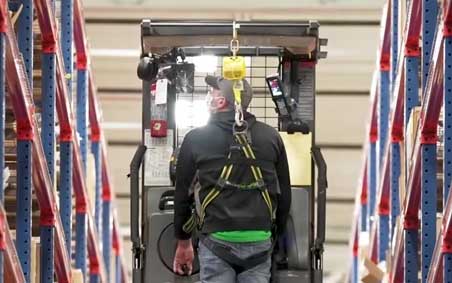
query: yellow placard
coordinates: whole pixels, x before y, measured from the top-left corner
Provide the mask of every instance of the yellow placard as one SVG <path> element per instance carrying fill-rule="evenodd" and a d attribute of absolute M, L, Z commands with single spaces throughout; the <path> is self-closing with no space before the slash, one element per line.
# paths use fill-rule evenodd
<path fill-rule="evenodd" d="M 300 133 L 290 134 L 284 133 L 286 132 L 281 132 L 280 134 L 285 146 L 286 151 L 288 159 L 291 183 L 292 186 L 312 186 L 311 173 L 312 169 L 311 164 L 311 157 L 312 137 L 311 133 L 304 135 Z"/>

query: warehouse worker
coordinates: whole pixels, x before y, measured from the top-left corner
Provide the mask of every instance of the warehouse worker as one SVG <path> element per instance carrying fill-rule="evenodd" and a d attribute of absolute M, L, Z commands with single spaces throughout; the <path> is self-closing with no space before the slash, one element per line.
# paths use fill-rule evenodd
<path fill-rule="evenodd" d="M 208 76 L 204 80 L 212 88 L 206 99 L 211 116 L 207 125 L 190 131 L 185 137 L 181 146 L 176 169 L 175 208 L 174 220 L 175 226 L 175 235 L 178 241 L 173 267 L 177 274 L 191 274 L 194 255 L 191 239 L 190 228 L 198 226 L 200 238 L 199 247 L 200 275 L 202 283 L 269 283 L 271 263 L 272 237 L 284 230 L 291 203 L 291 194 L 289 172 L 287 158 L 283 142 L 277 131 L 273 128 L 256 120 L 252 114 L 244 112 L 247 129 L 239 130 L 235 124 L 235 112 L 233 82 L 220 77 Z M 247 109 L 252 99 L 252 89 L 245 79 L 241 96 L 242 109 Z M 189 191 L 196 176 L 200 187 L 195 194 L 197 221 L 192 216 L 192 197 Z"/>

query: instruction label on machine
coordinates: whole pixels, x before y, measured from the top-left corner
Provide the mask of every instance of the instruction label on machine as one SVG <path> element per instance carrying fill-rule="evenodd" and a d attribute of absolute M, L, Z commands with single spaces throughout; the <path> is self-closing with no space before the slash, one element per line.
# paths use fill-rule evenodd
<path fill-rule="evenodd" d="M 314 117 L 314 113 L 315 79 L 315 65 L 313 64 L 299 63 L 298 70 L 298 75 L 299 97 L 297 110 L 298 117 L 303 121 L 307 122 L 312 129 Z"/>
<path fill-rule="evenodd" d="M 171 184 L 169 173 L 169 163 L 173 150 L 173 131 L 168 129 L 168 133 L 166 137 L 152 138 L 149 130 L 145 130 L 145 144 L 147 147 L 147 151 L 145 155 L 145 159 L 144 166 L 145 164 L 144 177 L 144 186 L 170 186 Z"/>

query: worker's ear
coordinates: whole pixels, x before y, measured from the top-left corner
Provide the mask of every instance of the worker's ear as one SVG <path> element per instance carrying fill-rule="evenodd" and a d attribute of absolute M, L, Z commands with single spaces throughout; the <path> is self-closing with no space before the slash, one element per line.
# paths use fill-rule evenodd
<path fill-rule="evenodd" d="M 223 96 L 218 96 L 216 100 L 216 108 L 219 109 L 225 109 L 228 105 L 228 103 L 225 97 Z"/>

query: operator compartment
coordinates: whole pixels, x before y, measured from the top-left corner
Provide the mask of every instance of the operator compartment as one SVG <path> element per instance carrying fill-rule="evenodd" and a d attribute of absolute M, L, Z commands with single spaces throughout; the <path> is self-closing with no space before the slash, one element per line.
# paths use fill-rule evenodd
<path fill-rule="evenodd" d="M 285 144 L 289 162 L 292 188 L 291 212 L 284 235 L 278 239 L 277 248 L 273 255 L 272 282 L 322 283 L 322 258 L 325 224 L 326 165 L 315 143 L 315 71 L 318 60 L 327 56 L 320 48 L 328 42 L 318 36 L 319 23 L 313 21 L 299 22 L 265 22 L 159 21 L 143 20 L 141 27 L 142 54 L 137 73 L 143 84 L 143 94 L 142 145 L 138 148 L 131 165 L 131 236 L 133 242 L 134 260 L 133 283 L 199 282 L 199 263 L 196 256 L 196 234 L 195 239 L 195 260 L 193 276 L 177 276 L 172 271 L 176 242 L 174 235 L 174 189 L 178 151 L 186 133 L 192 129 L 206 124 L 209 118 L 205 98 L 209 89 L 204 80 L 206 74 L 221 76 L 225 68 L 239 69 L 228 62 L 236 43 L 230 41 L 237 38 L 239 45 L 235 51 L 242 61 L 244 73 L 253 90 L 253 99 L 248 109 L 258 120 L 278 129 Z"/>

